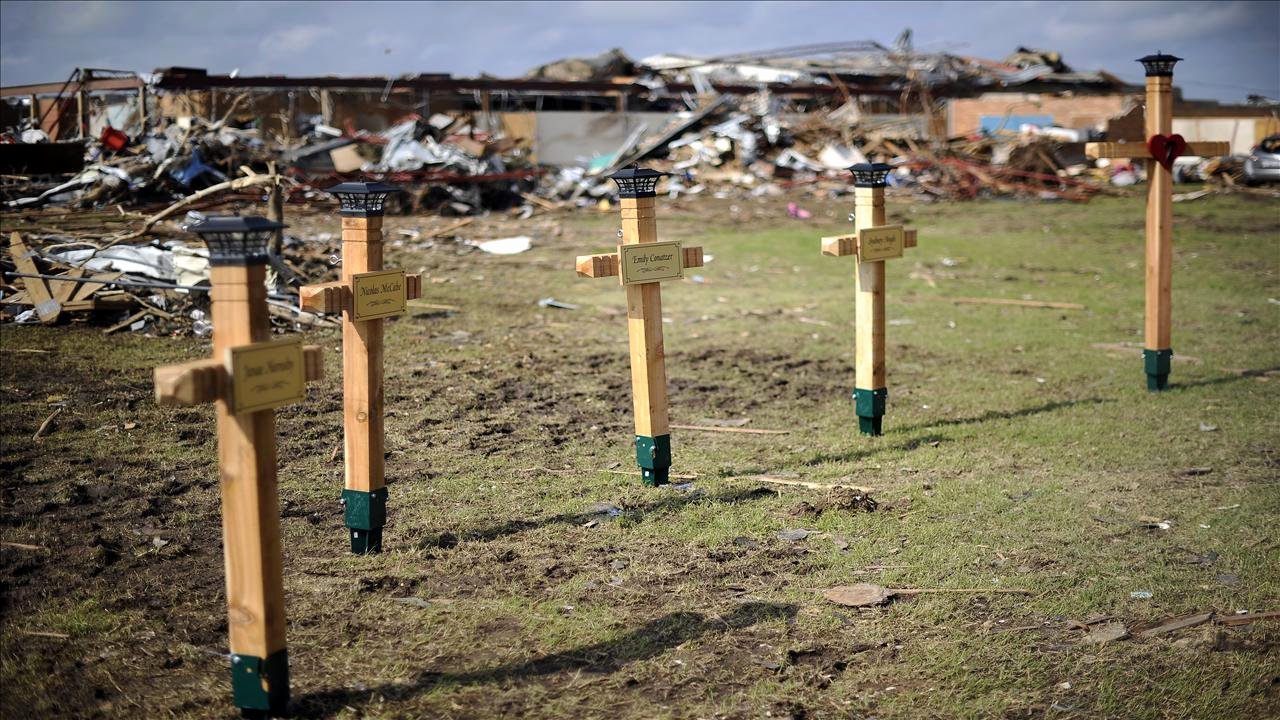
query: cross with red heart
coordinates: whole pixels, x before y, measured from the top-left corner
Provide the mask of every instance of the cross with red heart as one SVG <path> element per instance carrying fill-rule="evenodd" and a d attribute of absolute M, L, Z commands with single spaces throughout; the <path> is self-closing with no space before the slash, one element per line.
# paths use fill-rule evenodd
<path fill-rule="evenodd" d="M 1184 153 L 1187 148 L 1187 143 L 1181 135 L 1177 134 L 1166 135 L 1156 134 L 1150 137 L 1147 143 L 1147 147 L 1150 153 L 1165 169 L 1171 171 L 1172 162 Z"/>

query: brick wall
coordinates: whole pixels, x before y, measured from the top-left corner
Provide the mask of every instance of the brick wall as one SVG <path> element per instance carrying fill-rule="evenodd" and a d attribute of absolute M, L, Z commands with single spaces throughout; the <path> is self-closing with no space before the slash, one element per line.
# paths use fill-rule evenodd
<path fill-rule="evenodd" d="M 979 130 L 982 116 L 1024 115 L 1052 115 L 1055 124 L 1062 127 L 1105 129 L 1108 119 L 1123 112 L 1141 99 L 1141 95 L 1094 95 L 1060 96 L 1029 93 L 996 93 L 992 92 L 973 98 L 952 99 L 948 102 L 947 129 L 950 136 L 970 134 Z M 1016 132 L 1016 127 L 1006 128 Z"/>

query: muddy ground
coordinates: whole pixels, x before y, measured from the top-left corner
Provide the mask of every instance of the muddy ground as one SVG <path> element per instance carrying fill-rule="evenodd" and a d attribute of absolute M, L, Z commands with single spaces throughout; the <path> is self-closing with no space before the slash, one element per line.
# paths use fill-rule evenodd
<path fill-rule="evenodd" d="M 623 296 L 615 281 L 574 279 L 573 256 L 610 247 L 617 215 L 595 212 L 481 220 L 465 230 L 476 241 L 524 233 L 535 238 L 532 252 L 500 258 L 445 239 L 427 243 L 396 232 L 448 225 L 442 218 L 388 217 L 389 262 L 424 274 L 424 303 L 388 325 L 386 402 L 390 520 L 382 556 L 350 557 L 341 523 L 341 336 L 330 329 L 306 334 L 325 348 L 327 377 L 309 389 L 307 402 L 278 411 L 281 510 L 294 716 L 307 718 L 532 717 L 686 718 L 1257 717 L 1280 715 L 1280 633 L 1275 622 L 1225 624 L 1238 611 L 1280 611 L 1280 405 L 1280 215 L 1274 201 L 1218 196 L 1178 206 L 1174 389 L 1156 396 L 1144 392 L 1140 358 L 1142 197 L 1072 205 L 995 202 L 938 206 L 891 198 L 891 218 L 920 228 L 921 246 L 889 270 L 889 409 L 883 438 L 858 437 L 852 409 L 852 262 L 818 256 L 818 237 L 843 230 L 849 200 L 809 199 L 813 221 L 788 220 L 781 200 L 684 199 L 659 206 L 661 235 L 704 245 L 714 259 L 696 276 L 664 287 L 673 423 L 749 418 L 747 427 L 788 430 L 786 436 L 673 431 L 675 488 L 644 489 L 634 471 Z M 77 323 L 54 328 L 2 326 L 0 531 L 0 708 L 4 717 L 231 718 L 213 411 L 156 407 L 150 368 L 209 354 L 205 340 L 101 334 L 101 326 Z M 909 587 L 1028 589 L 1029 594 L 927 594 L 860 611 L 824 602 L 823 588 L 857 582 Z M 1080 302 L 1082 311 L 953 304 L 956 295 Z M 756 475 L 872 487 L 875 506 L 849 494 L 760 483 Z M 296 211 L 289 219 L 301 235 L 337 230 L 334 216 Z M 1215 612 L 1210 621 L 1146 638 L 1141 631 L 1196 612 Z M 1129 637 L 1096 643 L 1098 627 L 1119 622 Z M 580 306 L 572 311 L 538 305 L 547 296 Z M 47 436 L 31 436 L 59 408 Z M 802 541 L 778 533 L 808 528 Z"/>

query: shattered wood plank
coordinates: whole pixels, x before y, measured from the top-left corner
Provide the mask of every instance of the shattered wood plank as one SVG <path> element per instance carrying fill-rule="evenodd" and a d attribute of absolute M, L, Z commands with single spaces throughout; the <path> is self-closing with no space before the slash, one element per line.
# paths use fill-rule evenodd
<path fill-rule="evenodd" d="M 74 268 L 63 274 L 68 280 L 59 280 L 50 282 L 54 299 L 58 301 L 60 305 L 64 305 L 81 285 L 78 279 L 84 276 L 85 270 L 82 268 Z"/>
<path fill-rule="evenodd" d="M 1145 638 L 1155 637 L 1179 630 L 1197 626 L 1210 621 L 1215 614 L 1211 611 L 1176 618 L 1155 627 L 1138 632 L 1138 636 Z"/>
<path fill-rule="evenodd" d="M 717 432 L 774 435 L 788 434 L 789 430 L 781 430 L 750 428 L 703 425 L 687 425 L 671 424 L 669 428 L 678 429 Z"/>
<path fill-rule="evenodd" d="M 849 489 L 866 494 L 871 492 L 873 488 L 841 483 L 819 483 L 767 475 L 743 476 L 736 479 L 799 487 L 816 490 Z"/>
<path fill-rule="evenodd" d="M 642 476 L 641 471 L 631 471 L 611 469 L 604 469 L 600 472 L 619 475 Z M 682 474 L 670 473 L 668 477 L 672 479 L 689 480 L 696 480 L 700 477 L 696 474 Z"/>
<path fill-rule="evenodd" d="M 468 217 L 444 227 L 426 234 L 428 238 L 436 238 L 451 234 L 451 233 L 474 222 L 475 217 Z"/>
<path fill-rule="evenodd" d="M 103 330 L 103 334 L 110 334 L 120 330 L 129 326 L 138 320 L 153 313 L 151 309 L 143 309 L 131 315 L 119 323 Z"/>
<path fill-rule="evenodd" d="M 33 435 L 31 440 L 37 440 L 46 435 L 52 429 L 54 421 L 63 413 L 65 407 L 57 407 L 41 424 Z"/>
<path fill-rule="evenodd" d="M 121 272 L 109 272 L 96 274 L 87 279 L 103 282 L 83 283 L 81 286 L 72 296 L 69 300 L 72 303 L 87 300 L 98 291 L 106 287 L 105 282 L 118 279 L 125 274 Z"/>
<path fill-rule="evenodd" d="M 1280 620 L 1280 611 L 1268 611 L 1241 615 L 1236 615 L 1218 618 L 1217 622 L 1222 625 L 1229 626 L 1235 626 L 1248 624 L 1259 621 L 1276 620 Z"/>
<path fill-rule="evenodd" d="M 54 299 L 43 279 L 37 278 L 23 278 L 24 286 L 38 316 L 43 324 L 54 324 L 61 313 L 61 303 Z M 24 242 L 18 232 L 13 232 L 10 237 L 10 250 L 16 266 L 21 273 L 29 275 L 39 275 L 40 273 L 32 258 L 32 253 Z"/>
<path fill-rule="evenodd" d="M 1086 306 L 1076 303 L 1054 302 L 993 298 L 959 297 L 938 296 L 937 299 L 958 304 L 986 304 L 1049 309 L 1084 310 Z"/>

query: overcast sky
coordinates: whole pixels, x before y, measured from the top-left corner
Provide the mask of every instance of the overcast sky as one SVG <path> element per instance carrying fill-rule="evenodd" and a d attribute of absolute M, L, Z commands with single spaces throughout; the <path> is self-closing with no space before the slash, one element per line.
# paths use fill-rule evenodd
<path fill-rule="evenodd" d="M 1135 83 L 1142 79 L 1135 58 L 1160 49 L 1186 58 L 1174 75 L 1186 96 L 1241 102 L 1249 92 L 1280 98 L 1280 2 L 884 2 L 523 2 L 135 2 L 121 1 L 73 2 L 0 0 L 0 84 L 63 81 L 76 66 L 142 71 L 171 66 L 204 67 L 215 73 L 318 75 L 397 75 L 419 72 L 516 76 L 537 65 L 565 57 L 591 55 L 617 46 L 636 59 L 661 52 L 713 55 L 832 41 L 875 40 L 889 45 L 903 28 L 913 28 L 916 50 L 943 51 L 1000 59 L 1020 45 L 1061 51 L 1067 64 L 1082 70 L 1105 69 Z"/>

